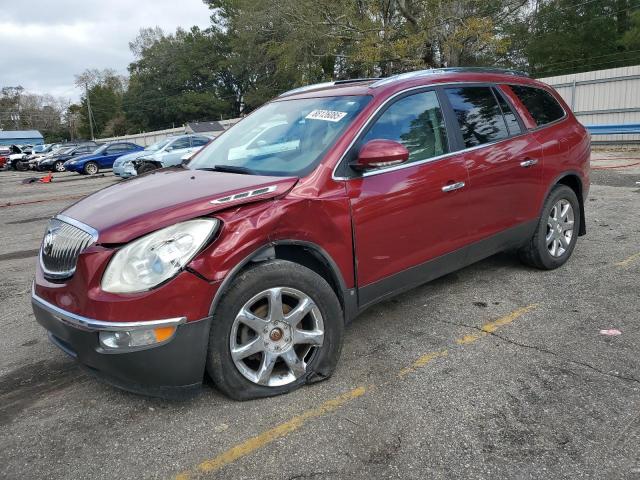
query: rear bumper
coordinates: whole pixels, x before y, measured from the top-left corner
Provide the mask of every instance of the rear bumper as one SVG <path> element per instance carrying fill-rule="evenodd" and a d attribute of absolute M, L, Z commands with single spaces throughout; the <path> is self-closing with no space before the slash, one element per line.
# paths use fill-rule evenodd
<path fill-rule="evenodd" d="M 48 331 L 50 340 L 63 351 L 77 360 L 91 373 L 102 380 L 117 387 L 140 394 L 170 398 L 179 398 L 191 395 L 200 389 L 204 374 L 211 317 L 185 323 L 183 318 L 144 322 L 106 322 L 85 318 L 65 311 L 49 303 L 32 293 L 32 305 L 36 320 Z M 104 330 L 113 330 L 132 327 L 142 328 L 157 325 L 160 322 L 172 322 L 179 325 L 173 338 L 167 342 L 141 350 L 118 353 L 104 351 L 99 342 L 99 331 Z"/>

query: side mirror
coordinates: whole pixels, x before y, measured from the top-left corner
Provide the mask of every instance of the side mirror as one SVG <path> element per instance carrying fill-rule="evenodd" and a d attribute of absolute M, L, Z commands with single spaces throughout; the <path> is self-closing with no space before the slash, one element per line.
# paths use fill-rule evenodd
<path fill-rule="evenodd" d="M 405 146 L 398 142 L 390 140 L 376 139 L 368 142 L 360 148 L 356 162 L 351 166 L 358 170 L 365 170 L 396 165 L 406 162 L 409 157 L 409 152 Z"/>

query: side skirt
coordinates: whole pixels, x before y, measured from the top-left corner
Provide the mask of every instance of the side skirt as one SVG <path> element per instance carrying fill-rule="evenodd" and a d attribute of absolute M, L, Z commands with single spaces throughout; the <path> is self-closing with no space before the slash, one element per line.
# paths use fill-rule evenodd
<path fill-rule="evenodd" d="M 359 313 L 378 302 L 385 300 L 425 283 L 472 264 L 497 253 L 510 248 L 518 247 L 531 238 L 538 224 L 538 220 L 533 220 L 508 229 L 495 235 L 405 270 L 358 289 Z"/>

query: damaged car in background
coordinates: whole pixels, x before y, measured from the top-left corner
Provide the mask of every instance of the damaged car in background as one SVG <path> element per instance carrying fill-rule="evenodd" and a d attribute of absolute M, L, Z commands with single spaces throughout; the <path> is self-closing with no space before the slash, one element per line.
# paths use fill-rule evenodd
<path fill-rule="evenodd" d="M 211 141 L 212 137 L 201 135 L 181 135 L 166 139 L 166 143 L 156 150 L 147 154 L 141 156 L 132 162 L 127 171 L 128 176 L 135 175 L 162 168 L 180 165 L 183 161 L 183 157 L 188 156 L 189 158 Z"/>

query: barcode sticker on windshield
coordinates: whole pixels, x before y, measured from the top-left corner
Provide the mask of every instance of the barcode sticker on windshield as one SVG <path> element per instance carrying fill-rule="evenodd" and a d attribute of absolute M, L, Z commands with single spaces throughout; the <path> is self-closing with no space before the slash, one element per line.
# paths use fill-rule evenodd
<path fill-rule="evenodd" d="M 336 111 L 324 110 L 312 110 L 305 118 L 307 119 L 324 120 L 324 121 L 337 122 L 339 121 L 347 115 L 347 112 Z"/>

